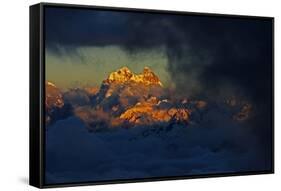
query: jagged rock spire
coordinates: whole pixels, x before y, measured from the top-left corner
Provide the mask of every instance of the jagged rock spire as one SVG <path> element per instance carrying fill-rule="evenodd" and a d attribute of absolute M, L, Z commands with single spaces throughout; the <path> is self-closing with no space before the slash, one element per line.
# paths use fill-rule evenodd
<path fill-rule="evenodd" d="M 134 73 L 130 71 L 128 67 L 122 67 L 116 71 L 111 73 L 107 79 L 106 82 L 113 83 L 120 83 L 131 82 L 142 83 L 146 85 L 158 85 L 162 86 L 162 84 L 159 79 L 157 75 L 148 67 L 144 67 L 143 73 L 139 74 L 134 74 Z"/>

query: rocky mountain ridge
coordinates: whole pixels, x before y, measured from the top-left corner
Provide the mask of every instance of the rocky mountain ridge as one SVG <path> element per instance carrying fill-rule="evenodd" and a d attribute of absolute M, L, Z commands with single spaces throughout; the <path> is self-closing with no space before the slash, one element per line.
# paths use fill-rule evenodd
<path fill-rule="evenodd" d="M 92 88 L 76 89 L 70 90 L 64 93 L 60 92 L 53 83 L 46 82 L 46 121 L 53 121 L 57 120 L 58 116 L 65 117 L 65 114 L 70 114 L 76 116 L 84 122 L 87 128 L 91 131 L 98 131 L 104 129 L 120 127 L 125 128 L 130 128 L 140 126 L 167 126 L 171 127 L 175 124 L 187 127 L 193 121 L 200 121 L 204 111 L 208 110 L 209 106 L 207 102 L 202 100 L 176 99 L 166 91 L 157 75 L 146 66 L 141 74 L 135 74 L 126 67 L 123 67 L 113 72 L 102 82 L 100 88 L 90 87 Z M 230 115 L 234 120 L 241 121 L 247 119 L 252 108 L 250 104 L 239 106 L 235 106 L 233 101 L 225 104 L 231 107 L 242 107 L 238 111 L 231 109 Z M 71 112 L 66 112 L 65 108 L 71 109 Z"/>
<path fill-rule="evenodd" d="M 103 83 L 121 83 L 132 82 L 139 83 L 147 85 L 158 85 L 162 86 L 162 84 L 159 79 L 157 75 L 148 67 L 144 67 L 143 72 L 139 74 L 136 74 L 130 71 L 128 67 L 122 67 L 116 71 L 111 73 L 110 74 L 108 77 Z"/>

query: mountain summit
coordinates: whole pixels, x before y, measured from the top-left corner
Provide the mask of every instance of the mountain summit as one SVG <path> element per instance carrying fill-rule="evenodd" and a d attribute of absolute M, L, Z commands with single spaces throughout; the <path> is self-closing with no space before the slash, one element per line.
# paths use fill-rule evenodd
<path fill-rule="evenodd" d="M 148 67 L 144 67 L 144 68 L 143 72 L 139 74 L 135 74 L 129 70 L 130 69 L 126 67 L 122 67 L 116 71 L 111 73 L 105 81 L 105 82 L 110 83 L 124 83 L 128 82 L 141 83 L 147 85 L 158 85 L 162 86 L 162 84 L 159 79 L 157 75 Z"/>
<path fill-rule="evenodd" d="M 75 114 L 85 123 L 89 130 L 94 131 L 107 127 L 124 127 L 147 126 L 154 126 L 161 123 L 163 126 L 172 125 L 178 123 L 186 126 L 190 119 L 191 110 L 176 101 L 168 100 L 169 95 L 165 91 L 157 75 L 148 67 L 144 67 L 143 72 L 139 74 L 134 74 L 128 67 L 123 67 L 109 74 L 108 78 L 103 81 L 98 92 L 91 99 L 91 107 L 86 106 L 75 109 Z"/>

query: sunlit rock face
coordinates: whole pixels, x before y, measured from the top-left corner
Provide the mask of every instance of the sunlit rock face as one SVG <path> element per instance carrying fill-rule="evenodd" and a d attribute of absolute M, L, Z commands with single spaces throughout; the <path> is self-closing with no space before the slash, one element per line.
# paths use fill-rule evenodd
<path fill-rule="evenodd" d="M 162 84 L 159 79 L 157 75 L 148 67 L 145 67 L 142 73 L 140 74 L 135 74 L 132 72 L 126 67 L 122 67 L 122 68 L 117 70 L 117 71 L 111 73 L 108 78 L 103 82 L 112 83 L 121 83 L 132 82 L 139 83 L 147 85 L 158 85 L 162 86 Z"/>
<path fill-rule="evenodd" d="M 99 91 L 96 95 L 96 99 L 95 101 L 98 105 L 100 107 L 109 112 L 113 111 L 113 116 L 119 115 L 139 102 L 144 102 L 153 96 L 158 97 L 165 95 L 164 90 L 158 77 L 149 69 L 145 68 L 143 74 L 136 75 L 130 71 L 127 67 L 123 67 L 115 72 L 112 72 L 102 83 Z"/>
<path fill-rule="evenodd" d="M 46 101 L 45 99 L 46 105 L 46 110 L 48 111 L 54 108 L 59 108 L 63 107 L 64 103 L 62 96 L 62 94 L 58 88 L 52 83 L 50 82 L 46 82 L 46 86 L 45 84 L 46 90 Z"/>
<path fill-rule="evenodd" d="M 95 94 L 95 99 L 91 107 L 81 107 L 76 109 L 75 113 L 86 125 L 91 130 L 100 130 L 102 126 L 106 127 L 133 127 L 141 125 L 150 126 L 160 123 L 164 123 L 168 124 L 173 123 L 181 123 L 187 125 L 191 111 L 186 108 L 179 101 L 178 105 L 170 100 L 168 100 L 169 95 L 165 91 L 159 78 L 152 70 L 147 67 L 146 66 L 141 74 L 135 74 L 126 67 L 122 67 L 122 68 L 110 74 L 102 83 L 98 93 Z"/>
<path fill-rule="evenodd" d="M 69 115 L 70 113 L 70 105 L 65 104 L 63 97 L 63 93 L 52 83 L 47 81 L 45 84 L 45 109 L 46 114 L 45 117 L 46 124 L 48 125 L 60 119 L 62 119 Z"/>
<path fill-rule="evenodd" d="M 107 79 L 104 81 L 106 81 L 110 83 L 114 82 L 119 83 L 123 83 L 129 81 L 130 81 L 130 80 L 134 74 L 126 67 L 124 67 L 116 71 L 111 73 Z"/>
<path fill-rule="evenodd" d="M 121 114 L 120 118 L 125 120 L 134 125 L 136 124 L 145 125 L 153 125 L 154 123 L 163 122 L 173 123 L 174 122 L 181 122 L 187 124 L 188 122 L 191 111 L 187 109 L 183 108 L 178 108 L 172 107 L 162 108 L 157 105 L 162 101 L 158 101 L 156 97 L 151 97 L 150 99 L 145 102 L 139 102 L 134 106 L 123 113 Z"/>

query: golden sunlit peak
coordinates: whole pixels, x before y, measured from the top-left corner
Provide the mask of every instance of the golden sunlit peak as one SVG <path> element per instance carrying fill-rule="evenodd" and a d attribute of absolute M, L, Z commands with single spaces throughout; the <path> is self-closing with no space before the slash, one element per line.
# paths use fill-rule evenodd
<path fill-rule="evenodd" d="M 130 82 L 141 83 L 147 85 L 158 85 L 162 86 L 162 84 L 159 79 L 157 75 L 148 67 L 144 67 L 143 72 L 144 73 L 138 74 L 134 74 L 134 73 L 130 71 L 128 67 L 124 66 L 116 71 L 111 73 L 109 76 L 107 80 L 109 82 L 113 82 L 122 83 L 130 81 Z"/>
<path fill-rule="evenodd" d="M 125 72 L 131 73 L 130 69 L 127 67 L 125 66 L 120 69 L 118 70 Z"/>
<path fill-rule="evenodd" d="M 149 67 L 145 66 L 143 70 L 143 74 L 144 73 L 152 72 L 152 71 Z"/>
<path fill-rule="evenodd" d="M 47 80 L 47 85 L 51 86 L 56 87 L 54 84 L 48 81 Z"/>

